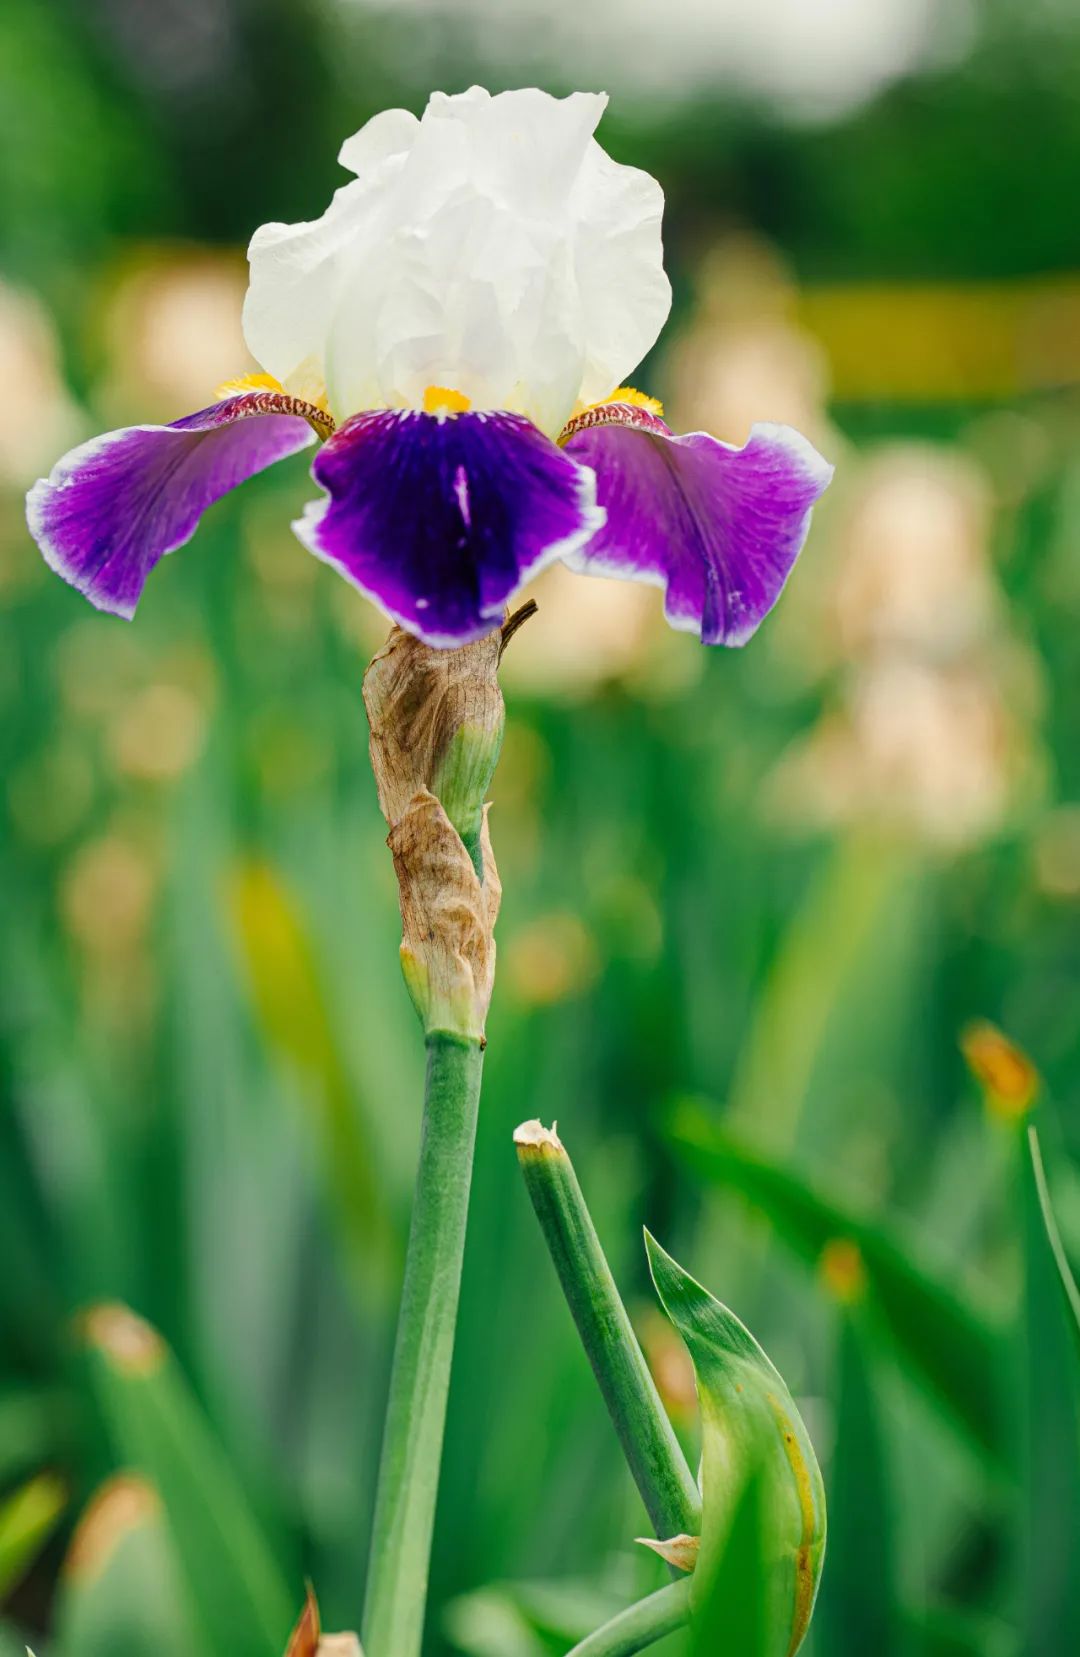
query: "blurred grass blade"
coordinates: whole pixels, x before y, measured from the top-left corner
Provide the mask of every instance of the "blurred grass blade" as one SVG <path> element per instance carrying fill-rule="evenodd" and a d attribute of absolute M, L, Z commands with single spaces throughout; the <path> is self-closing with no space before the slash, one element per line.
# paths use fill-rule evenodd
<path fill-rule="evenodd" d="M 839 1330 L 835 1417 L 837 1434 L 829 1482 L 829 1520 L 830 1570 L 825 1574 L 818 1619 L 830 1657 L 897 1657 L 903 1648 L 896 1588 L 896 1545 L 893 1492 L 887 1470 L 876 1401 L 859 1327 L 850 1316 L 844 1315 Z"/>
<path fill-rule="evenodd" d="M 23 1575 L 51 1534 L 67 1506 L 67 1491 L 62 1481 L 51 1472 L 43 1472 L 30 1479 L 0 1502 L 0 1597 L 4 1596 Z"/>
<path fill-rule="evenodd" d="M 373 1268 L 390 1269 L 398 1252 L 397 1238 L 378 1173 L 378 1160 L 366 1130 L 334 1025 L 313 942 L 291 893 L 270 865 L 248 859 L 232 869 L 229 891 L 234 930 L 248 979 L 254 1009 L 267 1044 L 297 1078 L 318 1113 L 326 1177 L 358 1282 L 370 1287 Z"/>
<path fill-rule="evenodd" d="M 1080 1545 L 1080 1385 L 1071 1302 L 1063 1306 L 1061 1262 L 1047 1247 L 1047 1214 L 1036 1144 L 1017 1136 L 1019 1223 L 1024 1249 L 1024 1305 L 1018 1345 L 1022 1369 L 1020 1422 L 1023 1449 L 1025 1500 L 1019 1516 L 1023 1587 L 1021 1628 L 1023 1657 L 1057 1657 L 1080 1650 L 1080 1596 L 1077 1592 L 1077 1568 Z"/>
<path fill-rule="evenodd" d="M 661 1304 L 687 1346 L 694 1364 L 702 1417 L 702 1545 L 694 1581 L 708 1583 L 719 1569 L 724 1576 L 725 1593 L 730 1580 L 718 1560 L 730 1547 L 764 1549 L 755 1573 L 742 1581 L 762 1584 L 762 1610 L 754 1612 L 756 1636 L 770 1657 L 777 1649 L 791 1657 L 805 1638 L 812 1614 L 824 1556 L 826 1523 L 824 1490 L 815 1451 L 796 1405 L 782 1377 L 747 1328 L 667 1254 L 646 1231 L 646 1246 L 653 1279 Z M 742 1652 L 740 1639 L 725 1634 L 729 1649 Z"/>
<path fill-rule="evenodd" d="M 613 1619 L 573 1647 L 567 1657 L 632 1657 L 686 1624 L 689 1618 L 691 1583 L 685 1579 L 669 1585 L 616 1615 Z"/>
<path fill-rule="evenodd" d="M 1033 1176 L 1044 1229 L 1055 1264 L 1069 1314 L 1069 1321 L 1075 1338 L 1080 1345 L 1080 1293 L 1062 1241 L 1050 1197 L 1037 1129 L 1031 1124 L 1028 1129 L 1028 1144 Z"/>
<path fill-rule="evenodd" d="M 593 1580 L 565 1579 L 554 1581 L 497 1582 L 452 1599 L 443 1617 L 443 1629 L 452 1647 L 469 1657 L 562 1657 L 593 1631 L 606 1625 L 624 1609 L 625 1597 L 599 1587 Z"/>
<path fill-rule="evenodd" d="M 99 1489 L 79 1521 L 64 1564 L 57 1614 L 58 1649 L 62 1657 L 186 1657 L 198 1646 L 157 1492 L 143 1479 L 120 1474 Z"/>
<path fill-rule="evenodd" d="M 790 1169 L 762 1155 L 691 1105 L 683 1105 L 673 1114 L 670 1137 L 689 1165 L 714 1183 L 734 1189 L 768 1217 L 781 1239 L 810 1266 L 817 1267 L 829 1246 L 839 1241 L 854 1245 L 864 1275 L 867 1305 L 903 1361 L 971 1442 L 1000 1465 L 1007 1461 L 1003 1390 L 1007 1345 L 1003 1326 L 990 1314 L 953 1290 L 918 1261 L 920 1249 L 893 1230 L 861 1217 L 856 1210 L 807 1182 Z"/>
<path fill-rule="evenodd" d="M 235 1475 L 168 1347 L 154 1329 L 121 1304 L 101 1304 L 86 1313 L 80 1323 L 91 1355 L 91 1379 L 118 1456 L 159 1490 L 178 1560 L 188 1586 L 207 1652 L 219 1657 L 281 1657 L 294 1619 L 294 1599 Z"/>

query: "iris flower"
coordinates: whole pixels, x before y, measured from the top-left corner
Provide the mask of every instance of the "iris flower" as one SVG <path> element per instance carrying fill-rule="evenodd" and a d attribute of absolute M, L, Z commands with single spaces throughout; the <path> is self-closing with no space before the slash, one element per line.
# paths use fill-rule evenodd
<path fill-rule="evenodd" d="M 28 495 L 29 528 L 49 564 L 100 609 L 131 618 L 154 565 L 190 539 L 204 510 L 251 475 L 318 441 L 311 475 L 324 493 L 293 526 L 299 539 L 409 631 L 436 647 L 458 646 L 493 629 L 522 583 L 557 558 L 582 571 L 645 581 L 663 587 L 668 621 L 710 643 L 745 643 L 775 602 L 805 540 L 811 511 L 833 470 L 805 438 L 783 425 L 757 424 L 741 449 L 702 433 L 672 435 L 657 402 L 622 383 L 655 343 L 671 305 L 661 246 L 662 189 L 647 173 L 614 163 L 593 137 L 607 99 L 580 92 L 559 100 L 533 88 L 491 95 L 477 87 L 459 96 L 433 94 L 421 120 L 401 109 L 381 112 L 343 145 L 339 160 L 354 175 L 313 223 L 264 225 L 253 237 L 243 323 L 248 347 L 267 372 L 223 385 L 211 406 L 166 425 L 135 426 L 94 438 L 66 455 Z"/>

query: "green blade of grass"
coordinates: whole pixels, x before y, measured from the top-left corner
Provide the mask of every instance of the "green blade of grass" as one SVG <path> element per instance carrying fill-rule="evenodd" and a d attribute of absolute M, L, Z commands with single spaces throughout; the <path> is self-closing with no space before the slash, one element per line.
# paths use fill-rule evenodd
<path fill-rule="evenodd" d="M 295 1614 L 294 1597 L 228 1460 L 169 1349 L 153 1329 L 124 1306 L 102 1304 L 86 1313 L 81 1326 L 90 1354 L 91 1382 L 120 1460 L 140 1472 L 160 1493 L 170 1534 L 200 1627 L 205 1651 L 215 1657 L 281 1657 Z"/>
<path fill-rule="evenodd" d="M 670 1122 L 672 1142 L 688 1164 L 712 1183 L 733 1189 L 768 1217 L 779 1236 L 806 1264 L 816 1267 L 828 1245 L 841 1240 L 855 1245 L 865 1273 L 867 1307 L 910 1373 L 918 1378 L 948 1418 L 981 1453 L 1002 1467 L 1009 1457 L 1004 1424 L 1004 1377 L 1007 1349 L 1006 1332 L 990 1312 L 957 1293 L 919 1259 L 921 1249 L 895 1230 L 861 1216 L 853 1206 L 811 1184 L 789 1168 L 770 1159 L 708 1119 L 700 1109 L 683 1104 Z"/>
<path fill-rule="evenodd" d="M 1028 1127 L 1028 1145 L 1033 1177 L 1043 1225 L 1057 1271 L 1061 1287 L 1070 1316 L 1070 1322 L 1075 1338 L 1080 1346 L 1080 1293 L 1062 1241 L 1052 1205 L 1037 1131 L 1033 1124 Z"/>
<path fill-rule="evenodd" d="M 52 1472 L 42 1472 L 24 1483 L 0 1503 L 0 1597 L 6 1594 L 22 1576 L 54 1530 L 67 1505 L 67 1491 L 62 1481 Z"/>

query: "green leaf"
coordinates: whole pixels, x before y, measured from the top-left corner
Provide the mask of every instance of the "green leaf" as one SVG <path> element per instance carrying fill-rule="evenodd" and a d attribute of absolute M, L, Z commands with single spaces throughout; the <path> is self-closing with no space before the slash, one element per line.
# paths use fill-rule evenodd
<path fill-rule="evenodd" d="M 294 1599 L 234 1472 L 173 1357 L 158 1333 L 123 1305 L 105 1303 L 86 1313 L 81 1324 L 91 1353 L 91 1379 L 119 1458 L 142 1474 L 160 1493 L 170 1534 L 201 1628 L 203 1649 L 217 1657 L 281 1657 L 295 1615 Z"/>
<path fill-rule="evenodd" d="M 127 1474 L 110 1479 L 96 1494 L 80 1520 L 65 1562 L 57 1613 L 58 1646 L 63 1657 L 184 1657 L 198 1646 L 178 1572 L 175 1555 L 165 1524 L 160 1498 L 148 1483 Z"/>
<path fill-rule="evenodd" d="M 67 1491 L 62 1481 L 51 1472 L 43 1472 L 28 1480 L 0 1503 L 0 1596 L 5 1595 L 24 1574 L 54 1529 L 67 1505 Z"/>
<path fill-rule="evenodd" d="M 682 1106 L 672 1120 L 672 1140 L 687 1162 L 714 1183 L 732 1187 L 768 1216 L 780 1238 L 807 1264 L 817 1267 L 829 1246 L 838 1242 L 853 1244 L 865 1275 L 866 1306 L 908 1370 L 941 1407 L 944 1415 L 985 1455 L 1004 1466 L 1008 1453 L 1004 1405 L 1004 1378 L 1008 1347 L 1004 1327 L 990 1312 L 954 1291 L 920 1259 L 921 1248 L 898 1231 L 862 1217 L 855 1208 L 762 1154 L 711 1121 L 695 1106 Z"/>
<path fill-rule="evenodd" d="M 826 1520 L 824 1490 L 816 1454 L 794 1400 L 775 1366 L 739 1319 L 690 1276 L 646 1232 L 646 1245 L 654 1283 L 663 1307 L 688 1347 L 695 1369 L 702 1414 L 703 1506 L 702 1550 L 697 1575 L 707 1583 L 718 1569 L 722 1552 L 734 1543 L 733 1527 L 747 1502 L 751 1514 L 760 1501 L 764 1531 L 764 1579 L 767 1584 L 767 1626 L 784 1630 L 783 1651 L 792 1654 L 804 1638 L 812 1613 L 824 1556 Z M 740 1643 L 728 1636 L 731 1649 L 742 1651 Z M 755 1479 L 760 1485 L 760 1496 L 753 1494 Z M 745 1513 L 740 1523 L 752 1524 Z"/>

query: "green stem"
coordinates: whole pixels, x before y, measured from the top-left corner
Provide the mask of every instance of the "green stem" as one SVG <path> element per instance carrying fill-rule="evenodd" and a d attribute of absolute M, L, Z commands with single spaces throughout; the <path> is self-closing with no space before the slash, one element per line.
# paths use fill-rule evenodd
<path fill-rule="evenodd" d="M 429 1036 L 423 1131 L 377 1488 L 363 1631 L 365 1657 L 416 1657 L 421 1647 L 429 1565 L 464 1246 L 483 1052 L 479 1042 L 439 1031 Z"/>
<path fill-rule="evenodd" d="M 665 1411 L 607 1263 L 568 1154 L 555 1133 L 533 1121 L 516 1130 L 515 1143 L 526 1184 L 572 1314 L 615 1427 L 626 1458 L 659 1539 L 700 1532 L 701 1506 L 699 1490 Z"/>
<path fill-rule="evenodd" d="M 687 1623 L 690 1615 L 690 1578 L 686 1578 L 667 1586 L 621 1613 L 572 1648 L 567 1657 L 631 1657 Z"/>

